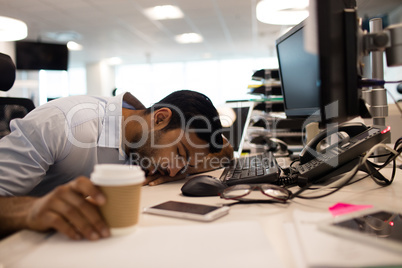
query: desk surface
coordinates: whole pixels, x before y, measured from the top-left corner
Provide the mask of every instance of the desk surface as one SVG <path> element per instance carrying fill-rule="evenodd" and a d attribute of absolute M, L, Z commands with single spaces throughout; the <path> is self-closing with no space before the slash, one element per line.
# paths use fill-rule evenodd
<path fill-rule="evenodd" d="M 205 223 L 146 214 L 141 215 L 140 222 L 137 230 L 164 230 L 171 227 L 183 228 L 183 233 L 188 228 L 200 226 L 231 226 L 233 235 L 244 233 L 240 223 L 254 223 L 260 226 L 267 242 L 271 247 L 274 254 L 282 267 L 333 266 L 360 266 L 379 265 L 402 264 L 402 257 L 395 253 L 354 241 L 337 237 L 322 232 L 316 229 L 316 222 L 321 219 L 332 219 L 328 208 L 339 202 L 354 204 L 379 206 L 402 212 L 402 172 L 399 168 L 393 185 L 386 187 L 380 187 L 369 178 L 348 186 L 336 193 L 324 198 L 313 200 L 296 199 L 287 204 L 252 204 L 232 206 L 229 214 L 211 223 Z M 3 262 L 4 268 L 13 267 L 27 267 L 21 264 L 27 254 L 22 251 L 30 251 L 47 243 L 44 239 L 46 235 L 28 231 L 22 231 L 0 242 L 0 268 Z M 148 207 L 168 200 L 172 200 L 205 204 L 219 205 L 233 202 L 224 200 L 217 197 L 188 197 L 182 196 L 180 191 L 183 181 L 179 181 L 156 186 L 143 186 L 141 206 Z M 199 244 L 208 245 L 220 244 L 219 238 L 209 237 L 188 243 L 188 248 L 199 248 Z M 155 245 L 143 245 L 154 249 L 149 252 L 149 267 L 155 267 L 151 258 L 158 258 L 158 252 L 165 250 Z M 256 241 L 256 245 L 252 243 L 247 246 L 249 250 L 258 252 L 262 244 Z M 268 262 L 247 267 L 271 267 Z M 88 253 L 92 242 L 87 241 L 86 247 Z M 65 262 L 60 259 L 60 267 L 67 267 Z M 60 257 L 65 256 L 66 252 L 59 250 Z M 385 169 L 384 174 L 390 174 L 391 169 Z M 212 259 L 210 267 L 220 267 L 214 264 Z M 170 241 L 171 246 L 175 248 L 175 241 Z M 217 175 L 221 171 L 215 171 L 211 173 Z M 79 243 L 65 240 L 65 243 Z M 126 267 L 126 265 L 116 265 L 115 267 Z M 41 256 L 45 259 L 52 256 Z M 238 241 L 240 245 L 245 241 Z M 251 255 L 244 254 L 245 258 Z M 240 238 L 245 239 L 241 234 Z M 168 259 L 165 264 L 169 263 Z"/>

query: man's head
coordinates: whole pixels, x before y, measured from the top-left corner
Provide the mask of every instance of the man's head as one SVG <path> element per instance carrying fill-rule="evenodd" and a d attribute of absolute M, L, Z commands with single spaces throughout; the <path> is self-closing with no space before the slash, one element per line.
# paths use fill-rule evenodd
<path fill-rule="evenodd" d="M 163 130 L 166 131 L 179 128 L 186 130 L 191 130 L 201 139 L 209 143 L 209 147 L 210 153 L 215 153 L 220 151 L 223 143 L 222 136 L 220 135 L 222 127 L 217 110 L 213 105 L 209 98 L 203 94 L 194 91 L 186 90 L 180 90 L 172 93 L 156 103 L 146 110 L 146 113 L 151 113 L 162 108 L 169 108 L 172 113 L 169 123 Z"/>
<path fill-rule="evenodd" d="M 149 168 L 145 167 L 151 174 L 157 171 L 165 175 L 174 176 L 186 166 L 194 166 L 199 159 L 209 153 L 215 153 L 221 151 L 223 144 L 221 133 L 222 128 L 217 111 L 208 97 L 200 93 L 187 90 L 183 90 L 174 92 L 153 105 L 144 111 L 145 117 L 149 118 L 150 126 L 147 131 L 142 130 L 141 137 L 145 141 L 141 146 L 130 150 L 131 154 L 136 153 L 135 157 L 137 161 L 141 161 L 140 166 L 149 165 Z M 138 137 L 133 141 L 138 142 L 139 137 Z"/>

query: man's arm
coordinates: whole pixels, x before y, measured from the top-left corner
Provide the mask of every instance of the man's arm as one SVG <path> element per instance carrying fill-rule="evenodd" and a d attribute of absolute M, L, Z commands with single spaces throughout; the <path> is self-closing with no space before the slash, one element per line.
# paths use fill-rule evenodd
<path fill-rule="evenodd" d="M 179 174 L 173 177 L 157 174 L 147 177 L 143 185 L 150 185 L 152 186 L 161 184 L 167 182 L 175 181 L 183 179 L 190 174 L 195 174 L 209 171 L 223 167 L 223 165 L 228 164 L 233 157 L 233 153 L 234 151 L 228 140 L 223 136 L 223 146 L 222 150 L 218 153 L 209 154 L 205 157 L 203 161 L 197 162 L 195 167 L 187 167 L 184 173 Z"/>
<path fill-rule="evenodd" d="M 85 238 L 91 240 L 96 240 L 102 237 L 108 237 L 110 234 L 108 227 L 102 218 L 97 207 L 105 203 L 105 198 L 97 187 L 92 184 L 88 178 L 84 177 L 80 177 L 70 182 L 58 187 L 48 194 L 40 198 L 34 197 L 0 197 L 0 237 L 24 229 L 40 231 L 56 230 L 75 240 Z"/>

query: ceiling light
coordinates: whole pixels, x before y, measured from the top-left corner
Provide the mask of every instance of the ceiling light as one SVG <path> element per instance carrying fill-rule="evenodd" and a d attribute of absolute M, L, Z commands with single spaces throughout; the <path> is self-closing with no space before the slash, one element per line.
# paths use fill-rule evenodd
<path fill-rule="evenodd" d="M 208 53 L 204 53 L 202 56 L 203 59 L 211 59 L 212 58 L 212 54 L 207 52 Z"/>
<path fill-rule="evenodd" d="M 150 19 L 155 20 L 176 19 L 182 18 L 185 16 L 184 15 L 180 8 L 170 5 L 165 5 L 161 6 L 158 6 L 150 8 L 144 10 L 145 15 L 149 17 Z"/>
<path fill-rule="evenodd" d="M 270 24 L 281 25 L 295 25 L 307 18 L 309 14 L 307 9 L 309 2 L 308 0 L 280 0 L 282 1 L 274 0 L 262 0 L 257 4 L 256 9 L 256 15 L 258 20 L 264 23 Z"/>
<path fill-rule="evenodd" d="M 20 40 L 26 38 L 28 33 L 27 26 L 24 22 L 19 20 L 7 17 L 1 16 L 0 17 L 0 41 L 13 41 Z"/>
<path fill-rule="evenodd" d="M 78 51 L 83 49 L 83 46 L 73 41 L 69 41 L 67 44 L 68 49 L 74 51 Z"/>
<path fill-rule="evenodd" d="M 177 35 L 175 38 L 175 40 L 179 43 L 184 44 L 195 43 L 199 43 L 203 42 L 203 38 L 200 34 L 194 33 L 184 33 L 186 34 Z"/>
<path fill-rule="evenodd" d="M 48 32 L 47 31 L 46 36 L 54 40 L 61 42 L 67 42 L 73 40 L 78 40 L 82 38 L 81 34 L 78 33 L 74 31 L 61 31 L 59 32 Z"/>
<path fill-rule="evenodd" d="M 122 59 L 118 57 L 112 57 L 110 58 L 109 58 L 106 60 L 107 64 L 111 65 L 115 66 L 113 65 L 118 65 L 122 63 Z"/>

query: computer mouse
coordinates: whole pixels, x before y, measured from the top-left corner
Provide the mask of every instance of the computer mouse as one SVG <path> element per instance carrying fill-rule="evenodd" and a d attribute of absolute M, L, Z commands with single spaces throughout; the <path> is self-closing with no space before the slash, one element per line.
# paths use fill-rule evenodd
<path fill-rule="evenodd" d="M 199 197 L 204 196 L 218 196 L 224 189 L 228 187 L 225 183 L 221 182 L 218 178 L 208 175 L 199 175 L 190 179 L 182 186 L 181 190 L 184 196 L 197 196 Z"/>

